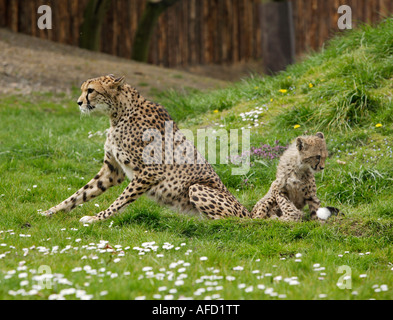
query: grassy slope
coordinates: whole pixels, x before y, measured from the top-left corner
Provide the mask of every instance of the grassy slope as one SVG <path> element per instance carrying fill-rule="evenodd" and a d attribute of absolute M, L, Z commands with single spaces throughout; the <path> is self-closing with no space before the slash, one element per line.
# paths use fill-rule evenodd
<path fill-rule="evenodd" d="M 79 217 L 97 212 L 110 205 L 125 186 L 115 187 L 102 196 L 68 214 L 60 214 L 50 219 L 39 216 L 37 210 L 44 210 L 64 199 L 98 171 L 103 153 L 104 135 L 100 134 L 107 126 L 107 120 L 96 116 L 80 117 L 70 97 L 39 94 L 28 97 L 3 97 L 0 106 L 0 298 L 46 298 L 66 288 L 85 290 L 86 298 L 133 299 L 141 295 L 147 298 L 183 298 L 266 299 L 270 298 L 311 299 L 327 298 L 332 299 L 391 299 L 393 278 L 392 264 L 393 213 L 392 161 L 392 106 L 391 97 L 393 20 L 388 20 L 377 28 L 367 27 L 332 41 L 328 48 L 274 77 L 252 77 L 227 89 L 212 92 L 183 95 L 173 92 L 158 97 L 182 127 L 195 129 L 208 126 L 218 129 L 221 124 L 228 129 L 251 127 L 251 144 L 255 146 L 280 140 L 284 145 L 300 134 L 320 130 L 327 136 L 330 158 L 325 172 L 317 177 L 318 193 L 322 203 L 340 207 L 346 216 L 322 225 L 314 222 L 292 223 L 231 219 L 220 221 L 203 221 L 175 214 L 143 197 L 114 219 L 86 227 L 79 224 Z M 275 174 L 277 160 L 252 159 L 252 167 L 247 176 L 230 176 L 231 166 L 215 165 L 218 173 L 236 196 L 250 209 L 267 190 Z M 41 265 L 47 265 L 55 275 L 51 289 L 40 289 L 33 278 Z M 336 285 L 342 275 L 337 270 L 342 265 L 351 267 L 351 289 L 339 289 Z M 259 115 L 257 128 L 254 121 L 243 121 L 240 114 L 257 109 L 265 111 Z M 140 256 L 135 248 L 154 240 L 159 247 Z M 108 241 L 111 247 L 125 253 L 99 252 L 96 245 L 103 240 Z M 71 282 L 61 285 L 60 274 Z M 25 296 L 21 290 L 38 290 Z M 63 297 L 76 298 L 75 293 Z M 173 248 L 165 246 L 166 242 L 173 244 Z M 384 126 L 376 128 L 378 122 Z"/>

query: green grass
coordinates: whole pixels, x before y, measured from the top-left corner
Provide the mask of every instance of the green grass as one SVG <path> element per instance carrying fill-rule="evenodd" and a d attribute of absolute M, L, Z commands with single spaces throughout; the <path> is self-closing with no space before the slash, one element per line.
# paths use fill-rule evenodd
<path fill-rule="evenodd" d="M 95 175 L 101 166 L 105 136 L 108 120 L 99 116 L 81 117 L 75 106 L 76 91 L 72 97 L 42 93 L 26 96 L 3 96 L 0 103 L 0 298 L 5 299 L 39 299 L 58 298 L 60 293 L 67 299 L 134 299 L 142 296 L 148 299 L 183 298 L 206 299 L 392 299 L 393 268 L 393 220 L 392 97 L 393 19 L 388 19 L 376 28 L 367 26 L 333 39 L 326 48 L 274 77 L 252 76 L 225 89 L 209 92 L 181 93 L 177 92 L 155 93 L 158 102 L 163 103 L 182 128 L 240 129 L 251 127 L 251 145 L 272 144 L 278 139 L 283 146 L 299 135 L 320 130 L 325 133 L 330 154 L 325 172 L 316 176 L 319 197 L 324 205 L 338 206 L 345 215 L 331 220 L 324 225 L 311 221 L 299 223 L 231 218 L 220 221 L 208 221 L 177 214 L 142 197 L 113 219 L 88 226 L 78 223 L 81 217 L 99 212 L 110 205 L 126 185 L 114 187 L 101 196 L 67 214 L 60 213 L 49 219 L 38 214 L 62 201 Z M 218 174 L 233 193 L 249 210 L 265 194 L 274 178 L 278 159 L 269 160 L 252 157 L 251 170 L 244 176 L 233 176 L 230 171 L 235 165 L 215 165 Z M 43 265 L 53 276 L 50 289 L 37 287 Z M 261 110 L 256 123 L 246 112 Z M 336 284 L 341 281 L 351 287 L 341 290 Z M 343 266 L 352 273 L 338 273 Z M 153 248 L 147 244 L 154 241 Z"/>

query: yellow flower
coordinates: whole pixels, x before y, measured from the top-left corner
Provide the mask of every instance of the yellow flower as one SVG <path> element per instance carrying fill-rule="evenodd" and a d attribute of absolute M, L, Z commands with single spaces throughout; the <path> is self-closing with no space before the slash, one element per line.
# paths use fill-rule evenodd
<path fill-rule="evenodd" d="M 256 90 L 260 88 L 257 86 L 254 87 L 255 91 Z"/>
<path fill-rule="evenodd" d="M 297 124 L 292 128 L 296 129 L 301 127 L 299 126 L 301 125 Z"/>
<path fill-rule="evenodd" d="M 212 111 L 215 113 L 218 113 L 220 111 L 216 109 L 217 110 Z"/>
<path fill-rule="evenodd" d="M 313 86 L 313 84 L 311 83 L 309 83 L 309 88 L 312 88 Z"/>
<path fill-rule="evenodd" d="M 270 99 L 271 103 L 274 99 L 272 98 Z"/>
<path fill-rule="evenodd" d="M 378 123 L 378 125 L 377 123 L 375 127 L 377 128 L 382 127 L 384 126 L 380 123 Z"/>
<path fill-rule="evenodd" d="M 286 89 L 280 89 L 279 92 L 283 93 L 287 93 L 288 90 Z"/>
<path fill-rule="evenodd" d="M 287 76 L 287 79 L 291 79 L 291 76 Z"/>

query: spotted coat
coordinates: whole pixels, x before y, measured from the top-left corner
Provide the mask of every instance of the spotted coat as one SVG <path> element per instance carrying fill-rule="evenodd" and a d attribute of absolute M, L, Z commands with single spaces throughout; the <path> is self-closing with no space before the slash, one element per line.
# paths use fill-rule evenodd
<path fill-rule="evenodd" d="M 44 215 L 51 215 L 60 211 L 70 211 L 80 204 L 90 200 L 100 195 L 111 187 L 122 183 L 126 177 L 131 181 L 116 200 L 105 210 L 98 213 L 94 216 L 85 216 L 80 221 L 88 223 L 109 218 L 125 209 L 128 205 L 144 194 L 161 204 L 169 206 L 180 212 L 199 215 L 214 219 L 230 216 L 249 217 L 250 214 L 227 189 L 211 166 L 197 150 L 191 142 L 186 139 L 163 106 L 149 101 L 144 98 L 132 87 L 124 83 L 124 77 L 118 79 L 111 75 L 88 80 L 81 87 L 82 93 L 78 100 L 81 112 L 88 113 L 95 111 L 101 111 L 110 117 L 110 124 L 105 145 L 105 154 L 102 168 L 93 179 L 67 199 L 44 213 Z"/>
<path fill-rule="evenodd" d="M 298 137 L 294 143 L 290 145 L 281 157 L 277 170 L 276 179 L 272 184 L 268 192 L 254 207 L 251 213 L 253 218 L 274 218 L 286 221 L 301 221 L 304 215 L 303 208 L 308 205 L 312 219 L 320 219 L 315 215 L 320 206 L 320 201 L 316 194 L 316 186 L 314 173 L 323 170 L 325 166 L 325 161 L 328 155 L 324 135 L 319 132 L 314 136 L 304 136 Z"/>

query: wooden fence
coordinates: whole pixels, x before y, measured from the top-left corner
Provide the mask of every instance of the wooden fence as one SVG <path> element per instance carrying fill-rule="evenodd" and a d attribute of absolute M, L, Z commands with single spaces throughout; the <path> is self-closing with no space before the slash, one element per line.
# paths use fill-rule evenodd
<path fill-rule="evenodd" d="M 154 35 L 149 55 L 149 63 L 170 67 L 185 66 L 204 64 L 233 64 L 258 59 L 262 56 L 261 38 L 262 34 L 258 7 L 261 0 L 181 0 L 161 16 Z M 7 27 L 11 30 L 62 43 L 78 46 L 80 33 L 79 29 L 83 19 L 83 12 L 88 0 L 0 0 L 0 27 Z M 290 0 L 293 5 L 293 13 L 295 28 L 296 52 L 298 56 L 310 49 L 317 49 L 338 30 L 337 25 L 338 16 L 337 9 L 341 4 L 351 5 L 354 28 L 360 22 L 374 23 L 393 13 L 393 1 L 389 0 Z M 113 0 L 103 26 L 100 51 L 130 59 L 132 42 L 138 23 L 147 0 Z M 40 30 L 37 26 L 37 8 L 44 3 L 52 8 L 53 20 L 53 30 Z"/>

